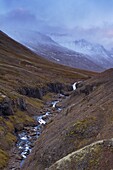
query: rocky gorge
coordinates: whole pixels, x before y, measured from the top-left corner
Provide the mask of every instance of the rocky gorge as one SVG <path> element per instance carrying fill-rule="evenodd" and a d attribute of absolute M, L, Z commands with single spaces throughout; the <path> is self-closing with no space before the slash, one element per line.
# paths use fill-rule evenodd
<path fill-rule="evenodd" d="M 16 132 L 17 140 L 16 144 L 12 150 L 10 154 L 11 161 L 9 163 L 7 170 L 17 170 L 21 169 L 23 165 L 25 160 L 29 154 L 30 154 L 32 149 L 34 146 L 36 141 L 39 137 L 43 131 L 43 129 L 45 129 L 48 123 L 49 124 L 52 120 L 53 122 L 53 118 L 56 114 L 60 114 L 61 109 L 62 111 L 61 104 L 66 98 L 67 97 L 62 94 L 58 93 L 59 94 L 54 95 L 53 100 L 45 103 L 44 107 L 41 111 L 40 109 L 39 115 L 33 117 L 36 122 L 36 124 L 32 126 L 26 126 L 20 131 L 18 131 Z"/>
<path fill-rule="evenodd" d="M 100 170 L 113 169 L 113 164 L 112 160 L 113 154 L 113 76 L 113 68 L 100 73 L 72 68 L 51 62 L 41 57 L 15 41 L 2 32 L 0 32 L 0 169 L 3 170 L 51 170 L 59 169 L 64 170 Z"/>
<path fill-rule="evenodd" d="M 64 109 L 61 112 L 61 114 L 56 115 L 55 119 L 51 122 L 43 132 L 39 139 L 37 140 L 36 144 L 24 165 L 21 170 L 29 170 L 33 169 L 42 170 L 56 170 L 54 169 L 62 170 L 66 169 L 75 170 L 83 170 L 81 169 L 90 170 L 101 170 L 112 169 L 113 165 L 112 163 L 113 149 L 113 144 L 112 140 L 113 132 L 112 133 L 113 125 L 113 69 L 110 69 L 90 79 L 75 85 L 77 88 L 76 89 L 74 85 L 74 90 L 70 96 L 64 101 L 63 106 Z"/>

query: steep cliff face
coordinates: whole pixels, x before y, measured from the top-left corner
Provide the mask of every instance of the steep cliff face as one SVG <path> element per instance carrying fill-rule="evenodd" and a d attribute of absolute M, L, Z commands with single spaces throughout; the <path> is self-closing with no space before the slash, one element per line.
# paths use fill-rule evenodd
<path fill-rule="evenodd" d="M 33 87 L 23 87 L 18 90 L 19 93 L 23 95 L 27 95 L 26 96 L 35 98 L 42 99 L 44 95 L 45 95 L 50 92 L 51 93 L 57 93 L 55 94 L 59 93 L 64 94 L 66 92 L 74 90 L 72 89 L 72 85 L 70 84 L 71 85 L 67 84 L 67 85 L 64 83 L 57 82 L 55 83 L 49 83 L 44 85 L 46 86 L 41 87 L 37 88 L 39 87 L 31 88 Z"/>
<path fill-rule="evenodd" d="M 5 95 L 2 93 L 0 93 L 0 169 L 2 169 L 6 166 L 9 159 L 9 154 L 8 154 L 10 149 L 14 146 L 16 141 L 17 141 L 16 134 L 16 132 L 21 130 L 25 127 L 23 126 L 33 125 L 31 126 L 35 125 L 35 122 L 32 117 L 30 117 L 27 111 L 27 107 L 26 102 L 22 97 L 20 98 L 16 97 L 16 98 L 10 96 L 10 97 L 5 94 Z"/>
<path fill-rule="evenodd" d="M 106 167 L 112 168 L 113 164 L 111 160 L 112 154 L 112 143 L 113 131 L 112 133 L 113 125 L 113 109 L 112 105 L 113 101 L 113 68 L 102 73 L 95 77 L 80 83 L 76 86 L 78 87 L 72 94 L 64 103 L 64 108 L 61 114 L 57 115 L 51 123 L 47 127 L 42 134 L 38 140 L 31 154 L 28 159 L 25 163 L 23 169 L 31 170 L 32 169 L 42 170 L 47 168 L 51 170 L 58 169 L 81 169 L 79 170 L 86 169 L 106 169 Z M 102 141 L 99 145 L 98 141 Z M 83 151 L 83 155 L 81 155 L 81 151 Z M 97 144 L 92 144 L 97 141 Z"/>
<path fill-rule="evenodd" d="M 26 111 L 27 109 L 26 108 L 26 104 L 24 99 L 23 98 L 11 99 L 5 95 L 1 94 L 0 95 L 0 101 L 1 99 L 0 104 L 0 115 L 3 116 L 7 116 L 14 115 L 14 111 L 18 109 L 22 111 Z"/>

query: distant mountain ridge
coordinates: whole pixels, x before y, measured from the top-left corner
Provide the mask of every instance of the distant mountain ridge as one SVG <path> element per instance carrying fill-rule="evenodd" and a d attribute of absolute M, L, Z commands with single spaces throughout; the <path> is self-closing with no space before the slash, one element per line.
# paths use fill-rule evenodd
<path fill-rule="evenodd" d="M 40 55 L 45 58 L 58 63 L 76 68 L 85 69 L 85 70 L 100 71 L 104 70 L 104 68 L 102 67 L 90 60 L 88 56 L 74 51 L 62 46 L 57 42 L 52 39 L 52 37 L 45 35 L 36 31 L 16 31 L 14 32 L 13 30 L 8 32 L 10 33 L 9 35 L 17 41 L 18 41 L 23 44 L 36 53 Z"/>
<path fill-rule="evenodd" d="M 0 108 L 0 169 L 8 170 L 10 169 L 33 170 L 81 170 L 85 169 L 90 170 L 111 170 L 113 167 L 113 103 L 113 68 L 100 73 L 92 72 L 73 68 L 61 65 L 50 61 L 36 54 L 21 44 L 15 41 L 4 33 L 0 31 Z M 28 153 L 26 148 L 29 147 L 27 138 L 34 138 L 34 134 L 36 134 L 38 139 L 36 139 L 35 143 L 29 143 L 33 148 L 26 160 L 21 157 L 20 152 L 23 147 L 23 141 L 26 140 L 25 148 L 26 156 Z M 38 122 L 37 126 L 35 121 L 34 116 L 44 117 L 46 121 L 45 115 L 50 112 L 50 118 L 45 126 L 40 127 Z M 25 134 L 21 139 L 22 145 L 18 145 L 18 139 L 17 134 L 21 134 Z M 39 138 L 36 129 L 41 129 L 42 133 Z M 52 107 L 51 103 L 58 102 L 56 108 Z M 82 54 L 78 53 L 80 60 L 82 63 Z M 72 88 L 74 84 L 76 84 L 74 89 Z M 60 106 L 61 112 L 58 111 Z M 19 150 L 15 148 L 15 146 L 19 148 Z"/>
<path fill-rule="evenodd" d="M 113 53 L 112 49 L 111 51 L 106 50 L 104 46 L 97 43 L 92 43 L 84 39 L 76 40 L 71 39 L 73 38 L 68 38 L 68 35 L 64 35 L 60 37 L 60 36 L 59 34 L 57 38 L 57 35 L 52 35 L 52 37 L 55 42 L 56 39 L 56 42 L 65 47 L 74 51 L 81 53 L 88 56 L 86 56 L 86 57 L 93 62 L 106 69 L 113 67 Z"/>
<path fill-rule="evenodd" d="M 111 66 L 112 66 L 113 62 L 113 58 L 110 54 L 109 51 L 106 50 L 103 45 L 91 43 L 83 39 L 82 39 L 80 40 L 77 41 L 77 40 L 74 42 L 75 46 L 75 50 L 80 52 L 86 54 L 90 55 L 91 58 L 90 59 L 95 62 L 102 65 L 103 67 L 108 68 Z"/>

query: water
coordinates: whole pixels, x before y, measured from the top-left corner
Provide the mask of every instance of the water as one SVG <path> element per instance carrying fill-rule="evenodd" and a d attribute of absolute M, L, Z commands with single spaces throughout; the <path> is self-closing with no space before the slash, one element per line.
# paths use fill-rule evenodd
<path fill-rule="evenodd" d="M 79 81 L 77 82 L 76 82 L 72 85 L 74 92 L 77 88 L 77 84 L 81 83 L 83 81 Z"/>
<path fill-rule="evenodd" d="M 53 101 L 52 103 L 52 107 L 55 108 L 57 103 L 59 103 L 59 101 Z"/>
<path fill-rule="evenodd" d="M 37 122 L 37 126 L 33 127 L 27 127 L 21 132 L 17 134 L 18 138 L 17 147 L 19 151 L 19 155 L 21 156 L 21 161 L 20 166 L 21 168 L 24 163 L 24 161 L 31 152 L 31 151 L 33 147 L 34 142 L 35 142 L 42 132 L 43 129 L 46 125 L 52 113 L 50 112 L 46 112 L 46 113 L 39 116 L 34 116 L 34 118 Z M 53 101 L 51 102 L 52 108 L 56 108 L 59 113 L 62 109 L 58 107 L 56 107 L 56 106 L 59 101 L 57 100 L 55 101 Z"/>

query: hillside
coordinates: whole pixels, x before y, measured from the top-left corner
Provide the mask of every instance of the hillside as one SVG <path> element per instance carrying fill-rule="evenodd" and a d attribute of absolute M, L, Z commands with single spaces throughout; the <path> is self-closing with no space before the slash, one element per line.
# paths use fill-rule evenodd
<path fill-rule="evenodd" d="M 0 30 L 0 169 L 6 166 L 10 157 L 11 148 L 15 147 L 15 143 L 17 142 L 17 133 L 25 128 L 25 127 L 30 126 L 30 127 L 35 126 L 36 122 L 32 117 L 41 113 L 39 112 L 44 106 L 47 101 L 51 100 L 52 96 L 56 95 L 58 93 L 70 93 L 72 90 L 72 85 L 75 81 L 87 79 L 97 74 L 97 73 L 76 69 L 71 68 L 53 63 L 37 55 L 22 45 L 18 43 L 9 37 Z M 13 157 L 17 156 L 15 153 Z"/>
<path fill-rule="evenodd" d="M 95 62 L 91 61 L 90 58 L 90 54 L 88 57 L 86 54 L 80 53 L 62 46 L 54 41 L 52 40 L 51 36 L 40 33 L 41 32 L 27 30 L 23 31 L 20 31 L 8 30 L 9 34 L 16 40 L 22 44 L 23 44 L 39 55 L 40 55 L 47 59 L 51 61 L 76 68 L 88 70 L 95 71 L 103 71 L 104 69 L 105 68 L 101 66 Z"/>
<path fill-rule="evenodd" d="M 72 36 L 67 34 L 61 35 L 63 34 L 56 35 L 58 34 L 54 35 L 54 34 L 50 36 L 53 38 L 54 42 L 55 41 L 64 47 L 66 47 L 66 48 L 82 54 L 84 54 L 84 57 L 85 55 L 87 59 L 88 59 L 102 68 L 103 68 L 103 70 L 107 69 L 112 68 L 113 62 L 112 49 L 110 50 L 107 49 L 102 45 L 101 44 L 88 41 L 87 40 L 82 38 L 83 39 L 78 39 L 78 40 Z"/>
<path fill-rule="evenodd" d="M 49 170 L 56 170 L 54 169 L 62 170 L 66 169 L 75 170 L 83 170 L 81 169 L 90 170 L 92 169 L 99 170 L 113 169 L 112 155 L 113 157 L 113 144 L 112 140 L 113 136 L 113 101 L 113 69 L 110 69 L 90 79 L 83 82 L 79 82 L 77 85 L 77 89 L 73 92 L 71 96 L 65 100 L 62 104 L 63 109 L 60 115 L 56 115 L 56 116 L 43 132 L 41 136 L 37 141 L 35 146 L 31 154 L 26 161 L 22 170 L 29 170 L 33 169 L 42 170 L 46 169 Z"/>
<path fill-rule="evenodd" d="M 0 53 L 1 59 L 0 57 L 1 67 L 1 76 L 4 77 L 5 80 L 4 81 L 8 79 L 7 84 L 10 85 L 11 85 L 11 80 L 14 79 L 15 80 L 12 85 L 14 85 L 9 87 L 19 86 L 18 87 L 22 85 L 22 83 L 25 85 L 29 83 L 29 86 L 34 86 L 44 82 L 45 83 L 50 82 L 50 80 L 54 82 L 60 81 L 65 82 L 64 80 L 68 79 L 67 80 L 67 82 L 70 82 L 70 79 L 78 78 L 87 78 L 88 76 L 92 76 L 93 74 L 92 72 L 84 71 L 78 69 L 74 69 L 56 64 L 42 58 L 38 56 L 27 48 L 16 42 L 5 35 L 4 33 L 0 32 Z M 13 74 L 13 78 L 11 76 L 12 72 L 15 76 Z M 6 72 L 6 76 L 5 74 Z"/>

